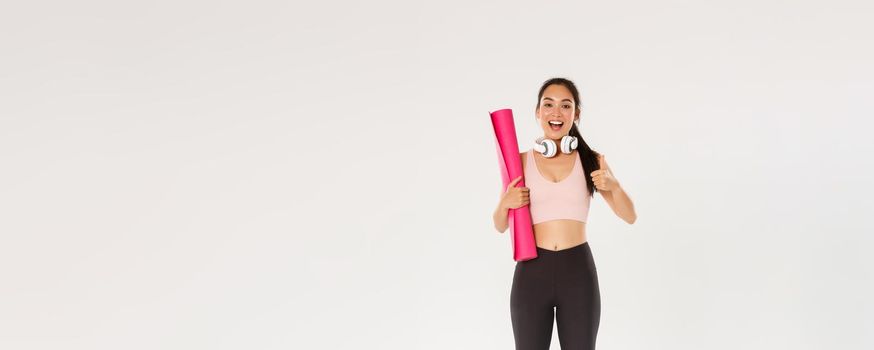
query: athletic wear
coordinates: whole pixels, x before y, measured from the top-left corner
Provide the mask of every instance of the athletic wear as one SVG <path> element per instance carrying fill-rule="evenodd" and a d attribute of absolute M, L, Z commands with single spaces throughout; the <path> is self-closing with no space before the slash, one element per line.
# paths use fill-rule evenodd
<path fill-rule="evenodd" d="M 537 167 L 534 156 L 534 149 L 527 151 L 527 158 L 524 171 L 525 186 L 529 188 L 529 206 L 533 224 L 559 219 L 568 219 L 586 222 L 589 209 L 590 197 L 586 184 L 585 173 L 578 153 L 573 153 L 574 165 L 570 174 L 559 182 L 553 182 L 544 178 Z"/>
<path fill-rule="evenodd" d="M 555 251 L 537 247 L 538 258 L 516 263 L 510 298 L 511 310 L 511 320 L 514 334 L 516 350 L 549 350 L 552 337 L 554 317 L 557 324 L 560 345 L 562 350 L 594 350 L 600 321 L 601 303 L 597 271 L 589 243 L 587 242 L 571 248 Z"/>

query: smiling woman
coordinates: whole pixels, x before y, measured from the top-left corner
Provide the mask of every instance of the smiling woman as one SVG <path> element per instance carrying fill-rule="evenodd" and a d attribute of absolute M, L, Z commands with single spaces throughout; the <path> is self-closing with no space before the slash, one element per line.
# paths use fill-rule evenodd
<path fill-rule="evenodd" d="M 583 138 L 577 126 L 582 109 L 578 90 L 572 81 L 562 78 L 552 78 L 543 83 L 538 94 L 538 101 L 535 110 L 535 116 L 544 132 L 544 137 L 555 140 L 559 140 L 565 135 L 576 138 L 579 143 L 578 154 L 584 169 L 590 171 L 599 170 L 598 158 L 600 154 L 592 150 Z M 594 183 L 590 177 L 585 177 L 587 189 L 590 195 L 594 193 Z M 558 128 L 555 124 L 559 124 Z"/>
<path fill-rule="evenodd" d="M 515 187 L 515 181 L 508 186 L 494 215 L 496 228 L 501 232 L 506 231 L 508 211 L 529 204 L 537 248 L 537 258 L 516 263 L 510 297 L 512 325 L 517 349 L 548 349 L 552 335 L 553 322 L 557 323 L 561 349 L 594 349 L 600 320 L 601 304 L 596 264 L 586 235 L 586 224 L 591 199 L 596 190 L 619 217 L 631 224 L 637 218 L 630 199 L 624 192 L 610 170 L 603 155 L 593 151 L 583 139 L 577 127 L 581 111 L 578 90 L 571 80 L 555 77 L 544 82 L 539 91 L 535 117 L 544 133 L 530 150 L 520 154 L 527 187 Z"/>

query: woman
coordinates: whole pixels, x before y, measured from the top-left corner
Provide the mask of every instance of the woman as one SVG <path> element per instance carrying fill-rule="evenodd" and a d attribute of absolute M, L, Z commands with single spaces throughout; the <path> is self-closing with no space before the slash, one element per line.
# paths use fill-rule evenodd
<path fill-rule="evenodd" d="M 520 154 L 527 188 L 515 186 L 522 177 L 514 179 L 503 194 L 494 215 L 495 228 L 502 233 L 508 228 L 508 211 L 529 204 L 537 249 L 537 258 L 516 263 L 510 298 L 512 326 L 517 350 L 549 349 L 554 316 L 556 320 L 561 349 L 594 349 L 600 318 L 600 295 L 597 272 L 585 229 L 590 199 L 596 189 L 615 214 L 630 224 L 635 222 L 636 214 L 631 200 L 612 173 L 603 156 L 589 148 L 576 126 L 581 112 L 578 89 L 569 79 L 555 78 L 545 81 L 539 92 L 535 116 L 544 134 L 530 151 Z"/>

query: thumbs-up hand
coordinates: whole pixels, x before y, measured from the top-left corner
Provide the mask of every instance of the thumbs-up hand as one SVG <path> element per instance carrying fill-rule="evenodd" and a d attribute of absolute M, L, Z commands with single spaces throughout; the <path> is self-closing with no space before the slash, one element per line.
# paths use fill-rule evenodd
<path fill-rule="evenodd" d="M 614 189 L 618 186 L 618 182 L 613 175 L 608 166 L 605 159 L 604 154 L 598 156 L 598 160 L 600 168 L 601 169 L 591 172 L 590 175 L 597 190 L 602 191 L 610 191 Z"/>

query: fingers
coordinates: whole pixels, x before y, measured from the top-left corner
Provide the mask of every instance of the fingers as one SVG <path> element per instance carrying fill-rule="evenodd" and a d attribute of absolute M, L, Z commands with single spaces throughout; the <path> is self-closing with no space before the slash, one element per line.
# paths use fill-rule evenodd
<path fill-rule="evenodd" d="M 520 189 L 519 194 L 520 192 L 519 199 L 519 203 L 520 201 L 519 207 L 524 206 L 530 203 L 530 199 L 529 192 L 527 188 L 518 188 Z"/>
<path fill-rule="evenodd" d="M 526 198 L 527 199 L 522 199 L 517 202 L 517 204 L 513 205 L 511 205 L 511 208 L 516 209 L 530 204 L 530 201 Z"/>
<path fill-rule="evenodd" d="M 600 169 L 590 173 L 590 177 L 591 175 L 593 179 L 597 179 L 607 174 L 607 170 L 605 169 Z"/>
<path fill-rule="evenodd" d="M 590 175 L 594 177 L 595 176 L 604 174 L 608 171 L 607 170 L 606 168 L 602 168 L 598 170 L 596 170 L 590 173 Z"/>
<path fill-rule="evenodd" d="M 515 192 L 526 196 L 530 193 L 530 189 L 526 187 L 510 187 L 509 189 L 508 187 L 507 193 Z"/>
<path fill-rule="evenodd" d="M 594 181 L 593 182 L 594 186 L 599 190 L 606 190 L 606 187 L 608 182 L 607 180 L 603 178 L 599 178 L 598 180 Z"/>
<path fill-rule="evenodd" d="M 514 193 L 518 193 L 522 196 L 528 196 L 530 192 L 530 190 L 526 187 L 512 187 L 507 190 L 508 195 L 509 194 Z"/>

